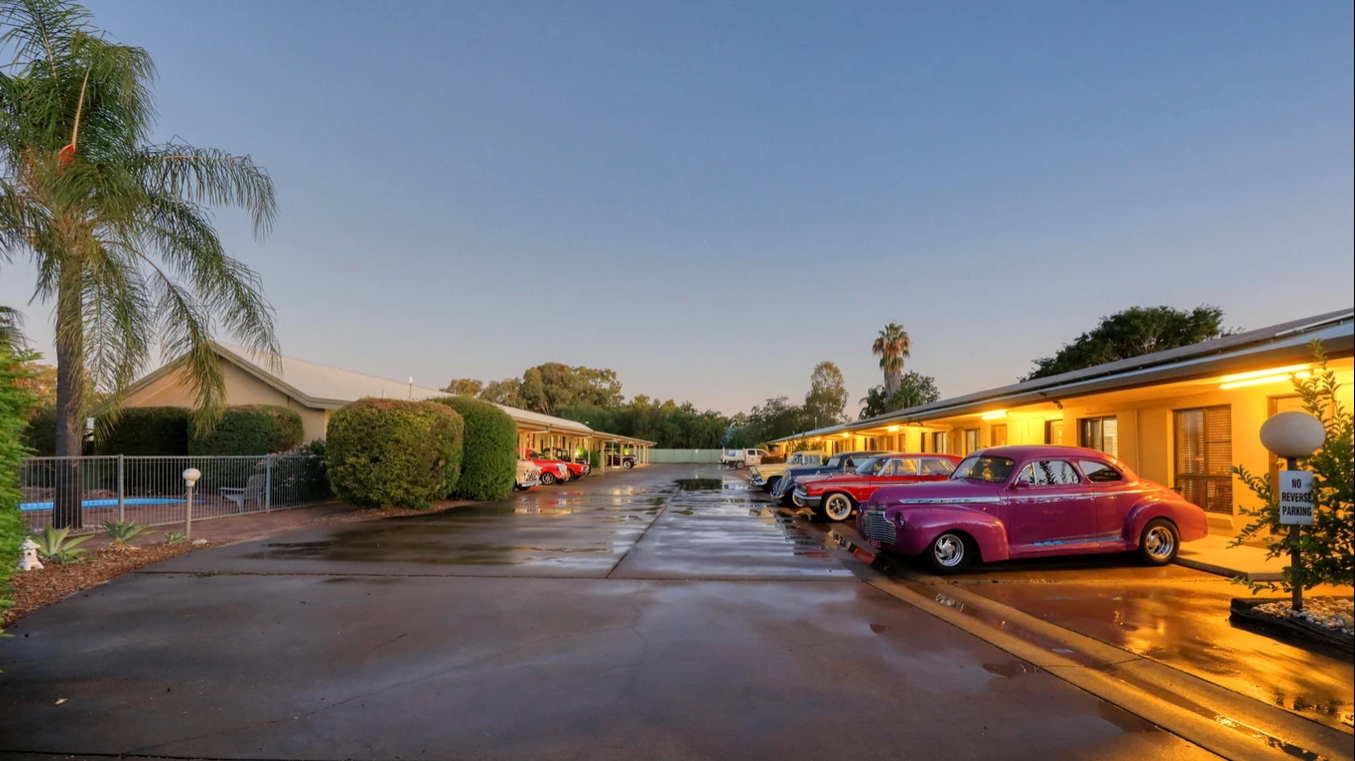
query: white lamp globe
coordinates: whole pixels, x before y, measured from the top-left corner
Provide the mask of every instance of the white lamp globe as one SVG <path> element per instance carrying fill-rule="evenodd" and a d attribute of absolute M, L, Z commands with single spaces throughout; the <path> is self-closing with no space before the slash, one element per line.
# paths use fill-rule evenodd
<path fill-rule="evenodd" d="M 201 472 L 195 468 L 187 468 L 182 474 L 183 478 L 187 485 L 192 486 L 201 478 Z"/>
<path fill-rule="evenodd" d="M 1319 449 L 1325 441 L 1326 433 L 1323 423 L 1315 417 L 1305 412 L 1291 411 L 1277 414 L 1268 419 L 1260 428 L 1261 443 L 1271 452 L 1277 456 L 1285 458 L 1305 458 Z"/>

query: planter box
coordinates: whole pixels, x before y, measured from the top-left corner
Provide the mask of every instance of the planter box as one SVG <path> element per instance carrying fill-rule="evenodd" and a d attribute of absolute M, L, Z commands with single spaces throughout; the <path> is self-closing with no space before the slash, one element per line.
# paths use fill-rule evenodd
<path fill-rule="evenodd" d="M 1355 648 L 1355 636 L 1338 631 L 1319 626 L 1303 619 L 1278 616 L 1258 610 L 1259 605 L 1277 602 L 1289 603 L 1292 597 L 1272 597 L 1270 598 L 1233 598 L 1230 607 L 1230 619 L 1236 623 L 1259 623 L 1307 639 L 1341 648 L 1348 654 Z"/>

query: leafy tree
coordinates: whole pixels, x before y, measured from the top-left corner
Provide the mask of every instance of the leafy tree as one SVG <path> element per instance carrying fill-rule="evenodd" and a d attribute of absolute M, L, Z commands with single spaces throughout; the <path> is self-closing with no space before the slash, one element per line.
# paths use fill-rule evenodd
<path fill-rule="evenodd" d="M 469 396 L 473 397 L 481 394 L 485 388 L 484 382 L 472 379 L 453 379 L 441 390 L 448 393 L 459 396 Z"/>
<path fill-rule="evenodd" d="M 912 344 L 911 339 L 903 327 L 891 321 L 879 334 L 872 346 L 872 354 L 880 358 L 879 364 L 884 374 L 884 395 L 886 399 L 891 397 L 899 390 L 904 362 L 910 355 Z"/>
<path fill-rule="evenodd" d="M 900 378 L 900 387 L 892 397 L 886 397 L 884 385 L 874 387 L 869 390 L 867 396 L 860 400 L 863 407 L 859 416 L 862 420 L 891 412 L 937 401 L 940 397 L 933 377 L 910 371 Z"/>
<path fill-rule="evenodd" d="M 266 173 L 250 159 L 176 141 L 160 145 L 148 142 L 155 113 L 149 87 L 155 71 L 150 57 L 143 49 L 114 43 L 87 23 L 89 15 L 81 6 L 63 0 L 0 0 L 1 40 L 12 62 L 0 80 L 0 257 L 28 256 L 38 273 L 34 298 L 54 304 L 57 381 L 57 453 L 80 455 L 81 428 L 98 386 L 111 393 L 115 408 L 124 389 L 148 364 L 153 345 L 177 359 L 177 371 L 196 391 L 196 415 L 208 427 L 224 408 L 224 381 L 210 344 L 218 321 L 242 343 L 271 357 L 278 351 L 270 307 L 262 295 L 260 277 L 226 252 L 212 224 L 209 206 L 241 207 L 250 214 L 257 238 L 269 233 L 276 210 L 273 186 Z M 80 508 L 74 488 L 58 489 L 53 519 L 58 526 L 80 525 Z M 81 479 L 62 477 L 58 484 L 79 483 Z"/>
<path fill-rule="evenodd" d="M 755 442 L 765 442 L 791 435 L 806 430 L 812 426 L 808 423 L 805 408 L 791 404 L 786 396 L 767 398 L 763 404 L 754 406 L 747 416 L 745 427 L 748 436 Z"/>
<path fill-rule="evenodd" d="M 525 408 L 520 394 L 521 386 L 521 380 L 517 378 L 509 378 L 499 381 L 491 381 L 487 383 L 482 391 L 478 394 L 479 398 L 495 403 L 518 408 Z"/>
<path fill-rule="evenodd" d="M 1348 586 L 1355 582 L 1355 426 L 1352 422 L 1352 412 L 1338 401 L 1338 385 L 1319 340 L 1312 343 L 1314 356 L 1322 368 L 1307 378 L 1293 380 L 1294 387 L 1303 398 L 1305 411 L 1323 421 L 1327 434 L 1323 447 L 1298 465 L 1313 472 L 1314 525 L 1303 527 L 1301 534 L 1299 567 L 1285 566 L 1280 584 L 1286 592 L 1300 587 L 1306 590 L 1324 584 Z M 1253 518 L 1234 541 L 1234 546 L 1256 538 L 1265 541 L 1269 558 L 1287 556 L 1291 547 L 1287 537 L 1287 526 L 1281 526 L 1277 494 L 1269 472 L 1263 478 L 1237 465 L 1233 471 L 1263 504 L 1258 510 L 1242 508 L 1243 513 Z M 1277 588 L 1274 582 L 1241 581 L 1256 591 Z"/>
<path fill-rule="evenodd" d="M 1219 307 L 1203 305 L 1187 312 L 1166 306 L 1152 307 L 1133 307 L 1101 319 L 1096 328 L 1079 336 L 1053 356 L 1035 359 L 1033 372 L 1021 380 L 1031 380 L 1161 351 L 1190 345 L 1231 333 L 1222 326 L 1223 312 Z"/>
<path fill-rule="evenodd" d="M 810 382 L 810 390 L 806 396 L 804 408 L 805 416 L 812 428 L 816 428 L 841 422 L 845 417 L 845 408 L 849 397 L 842 374 L 838 367 L 832 362 L 825 361 L 819 363 L 812 372 Z"/>
<path fill-rule="evenodd" d="M 56 367 L 35 360 L 23 363 L 27 378 L 23 383 L 34 399 L 35 405 L 39 407 L 54 406 L 56 401 Z"/>

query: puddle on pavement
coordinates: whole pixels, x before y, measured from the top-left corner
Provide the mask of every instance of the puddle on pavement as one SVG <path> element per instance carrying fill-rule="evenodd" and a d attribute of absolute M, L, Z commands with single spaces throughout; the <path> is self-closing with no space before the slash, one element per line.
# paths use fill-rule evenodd
<path fill-rule="evenodd" d="M 722 491 L 724 488 L 724 480 L 716 478 L 693 478 L 689 479 L 678 479 L 676 483 L 680 491 Z"/>
<path fill-rule="evenodd" d="M 985 671 L 1005 678 L 1009 678 L 1038 672 L 1039 668 L 1034 665 L 1019 661 L 1003 663 L 985 663 L 981 666 Z"/>
<path fill-rule="evenodd" d="M 886 625 L 880 624 L 875 624 L 873 623 L 868 626 L 872 632 L 876 634 L 882 634 L 889 631 L 890 627 Z"/>

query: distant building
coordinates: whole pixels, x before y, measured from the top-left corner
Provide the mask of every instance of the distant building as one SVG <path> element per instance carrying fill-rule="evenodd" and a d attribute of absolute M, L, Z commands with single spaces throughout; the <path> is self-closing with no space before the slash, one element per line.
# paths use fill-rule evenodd
<path fill-rule="evenodd" d="M 227 405 L 266 404 L 292 408 L 301 416 L 305 440 L 323 439 L 331 413 L 363 397 L 420 400 L 449 395 L 446 392 L 279 355 L 276 367 L 249 349 L 212 343 L 225 383 Z M 636 454 L 646 463 L 649 448 L 654 442 L 595 431 L 583 423 L 507 406 L 499 405 L 515 421 L 518 431 L 520 455 L 530 451 L 594 449 L 599 447 Z M 174 406 L 193 407 L 196 394 L 167 364 L 138 380 L 128 389 L 124 407 Z"/>

